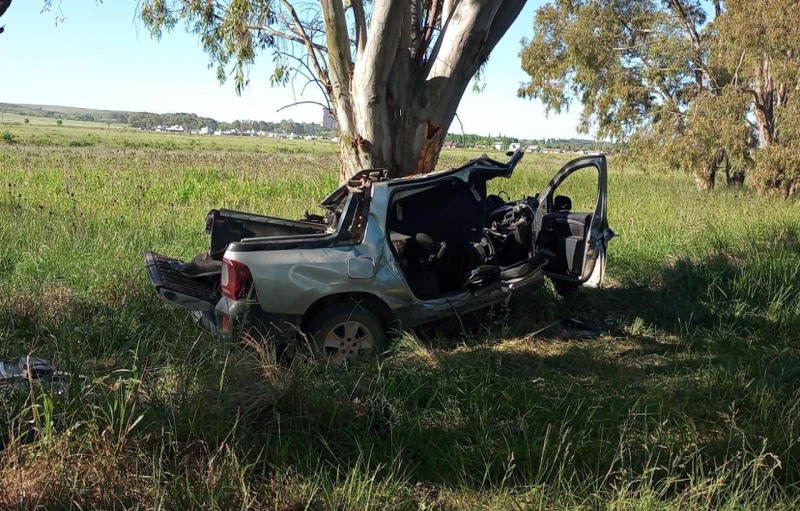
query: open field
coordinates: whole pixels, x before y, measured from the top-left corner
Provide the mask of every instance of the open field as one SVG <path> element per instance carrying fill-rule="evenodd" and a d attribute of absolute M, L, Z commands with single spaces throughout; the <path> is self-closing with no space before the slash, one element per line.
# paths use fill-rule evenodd
<path fill-rule="evenodd" d="M 0 356 L 13 357 L 31 351 L 92 379 L 88 386 L 58 398 L 40 390 L 0 397 L 0 509 L 498 509 L 793 510 L 800 506 L 800 204 L 760 198 L 745 189 L 697 193 L 689 176 L 648 174 L 611 165 L 609 221 L 620 237 L 611 242 L 606 289 L 586 291 L 562 300 L 548 287 L 515 302 L 474 331 L 421 340 L 409 334 L 398 340 L 384 357 L 343 370 L 276 366 L 261 344 L 226 344 L 200 331 L 188 314 L 159 300 L 146 281 L 141 253 L 148 248 L 183 258 L 207 249 L 203 217 L 210 208 L 224 207 L 298 217 L 336 186 L 337 150 L 333 144 L 165 135 L 84 127 L 21 125 L 0 126 Z M 494 184 L 512 197 L 537 193 L 567 158 L 563 155 L 527 155 L 511 180 Z M 558 325 L 563 316 L 603 325 L 607 333 L 587 340 Z M 461 163 L 475 154 L 455 150 L 443 154 L 442 167 Z"/>

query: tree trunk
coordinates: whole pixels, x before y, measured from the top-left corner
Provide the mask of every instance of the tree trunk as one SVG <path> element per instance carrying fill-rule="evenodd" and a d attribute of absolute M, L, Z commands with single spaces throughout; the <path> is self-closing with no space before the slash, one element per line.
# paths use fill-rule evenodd
<path fill-rule="evenodd" d="M 775 108 L 784 108 L 787 97 L 787 87 L 781 83 L 775 83 L 771 68 L 771 61 L 769 55 L 764 55 L 761 64 L 756 67 L 754 86 L 751 92 L 754 99 L 754 112 L 759 135 L 759 147 L 764 150 L 781 143 L 775 121 Z M 786 162 L 781 162 L 772 161 L 759 171 L 760 178 L 756 183 L 756 188 L 760 194 L 770 191 L 777 191 L 786 198 L 793 197 L 796 193 L 797 184 L 793 178 L 787 177 Z"/>
<path fill-rule="evenodd" d="M 756 74 L 757 78 L 754 89 L 754 109 L 756 121 L 759 133 L 759 146 L 763 148 L 771 145 L 775 143 L 777 138 L 776 136 L 774 114 L 774 104 L 775 90 L 770 67 L 770 61 L 769 57 L 765 55 L 762 60 L 761 64 L 757 67 Z"/>
<path fill-rule="evenodd" d="M 710 191 L 714 189 L 717 169 L 717 165 L 714 161 L 704 169 L 696 173 L 695 177 L 695 181 L 698 191 Z"/>
<path fill-rule="evenodd" d="M 743 185 L 745 177 L 744 171 L 732 171 L 731 163 L 729 158 L 725 155 L 722 159 L 722 168 L 725 175 L 726 180 L 726 184 L 730 187 L 735 188 L 741 188 Z"/>
<path fill-rule="evenodd" d="M 341 181 L 346 180 L 358 171 L 370 168 L 387 169 L 392 177 L 431 172 L 435 169 L 442 145 L 462 96 L 474 75 L 522 9 L 526 0 L 462 0 L 453 4 L 443 22 L 442 30 L 432 47 L 422 49 L 427 58 L 412 58 L 418 23 L 411 2 L 400 0 L 375 1 L 370 22 L 369 38 L 353 63 L 331 70 L 332 100 L 339 123 L 341 146 Z M 340 0 L 322 0 L 326 21 L 329 52 L 333 52 L 345 47 L 348 35 L 344 24 L 336 21 L 344 16 Z M 348 63 L 350 57 L 340 52 L 340 56 Z"/>
<path fill-rule="evenodd" d="M 695 175 L 695 182 L 699 191 L 710 191 L 714 189 L 716 180 L 717 173 L 721 165 L 725 164 L 724 170 L 727 176 L 730 169 L 729 161 L 727 155 L 724 151 L 720 151 L 713 156 L 707 163 L 706 167 L 697 171 Z"/>

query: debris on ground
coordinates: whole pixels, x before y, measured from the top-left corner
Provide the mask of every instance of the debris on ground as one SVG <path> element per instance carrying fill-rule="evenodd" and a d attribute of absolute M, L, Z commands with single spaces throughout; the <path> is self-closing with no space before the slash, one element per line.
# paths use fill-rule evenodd
<path fill-rule="evenodd" d="M 565 336 L 571 338 L 592 338 L 603 334 L 604 330 L 596 326 L 574 318 L 565 318 L 560 321 L 560 324 L 564 330 Z"/>
<path fill-rule="evenodd" d="M 53 388 L 58 396 L 64 394 L 73 378 L 71 373 L 57 370 L 46 360 L 28 355 L 23 355 L 17 362 L 9 361 L 0 361 L 0 390 L 13 390 L 23 392 L 28 392 L 32 384 L 42 384 L 47 388 Z M 83 385 L 85 377 L 79 377 Z"/>

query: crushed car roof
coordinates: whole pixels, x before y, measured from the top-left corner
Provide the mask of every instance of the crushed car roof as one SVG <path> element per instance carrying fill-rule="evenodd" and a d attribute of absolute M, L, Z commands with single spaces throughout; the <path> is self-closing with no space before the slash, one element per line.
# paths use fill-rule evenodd
<path fill-rule="evenodd" d="M 398 178 L 388 178 L 388 171 L 384 169 L 368 169 L 360 171 L 334 191 L 320 203 L 321 207 L 329 210 L 336 207 L 346 195 L 352 192 L 359 193 L 364 191 L 375 183 L 382 182 L 401 182 L 405 183 L 430 180 L 436 180 L 459 174 L 468 169 L 468 180 L 482 179 L 487 181 L 496 177 L 511 177 L 514 169 L 525 154 L 519 149 L 509 156 L 511 156 L 508 162 L 503 163 L 484 155 L 473 159 L 458 167 L 419 175 L 414 175 Z"/>

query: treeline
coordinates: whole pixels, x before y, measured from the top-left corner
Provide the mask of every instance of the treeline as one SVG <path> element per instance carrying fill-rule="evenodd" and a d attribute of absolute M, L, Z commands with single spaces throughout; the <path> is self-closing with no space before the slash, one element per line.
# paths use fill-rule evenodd
<path fill-rule="evenodd" d="M 128 123 L 133 127 L 144 129 L 151 129 L 161 126 L 170 126 L 179 125 L 189 130 L 197 130 L 207 127 L 213 131 L 220 130 L 224 131 L 231 130 L 245 131 L 252 130 L 284 134 L 309 135 L 317 136 L 330 133 L 330 129 L 324 129 L 320 124 L 296 122 L 291 120 L 283 120 L 276 122 L 245 120 L 236 120 L 232 122 L 222 122 L 211 118 L 201 117 L 195 114 L 180 113 L 160 114 L 143 112 L 141 113 L 131 113 L 128 118 Z"/>
<path fill-rule="evenodd" d="M 614 149 L 614 145 L 610 143 L 599 143 L 591 140 L 574 138 L 565 139 L 561 138 L 522 139 L 500 135 L 496 136 L 487 135 L 448 133 L 446 137 L 446 142 L 454 143 L 462 147 L 487 148 L 491 148 L 496 142 L 502 142 L 504 147 L 508 147 L 512 143 L 519 143 L 523 146 L 536 146 L 542 149 L 561 149 L 569 151 L 573 151 L 585 149 L 598 149 L 608 152 Z"/>
<path fill-rule="evenodd" d="M 93 110 L 64 107 L 64 111 L 58 111 L 32 106 L 0 103 L 0 110 L 26 116 L 34 116 L 68 120 L 111 123 L 118 124 L 128 124 L 133 127 L 144 129 L 153 129 L 159 126 L 165 127 L 178 125 L 182 126 L 187 130 L 197 130 L 207 127 L 213 131 L 220 130 L 225 131 L 232 130 L 245 131 L 252 130 L 283 134 L 294 134 L 300 136 L 334 136 L 333 130 L 323 128 L 320 124 L 298 122 L 291 120 L 283 120 L 276 122 L 245 120 L 236 120 L 232 122 L 221 122 L 212 118 L 202 117 L 192 113 L 173 113 L 161 114 L 146 112 L 134 112 Z"/>
<path fill-rule="evenodd" d="M 511 143 L 517 143 L 521 141 L 517 138 L 500 135 L 493 138 L 491 135 L 486 136 L 474 134 L 468 134 L 448 133 L 445 140 L 448 142 L 455 143 L 464 147 L 490 147 L 496 142 L 502 142 L 506 147 Z"/>

